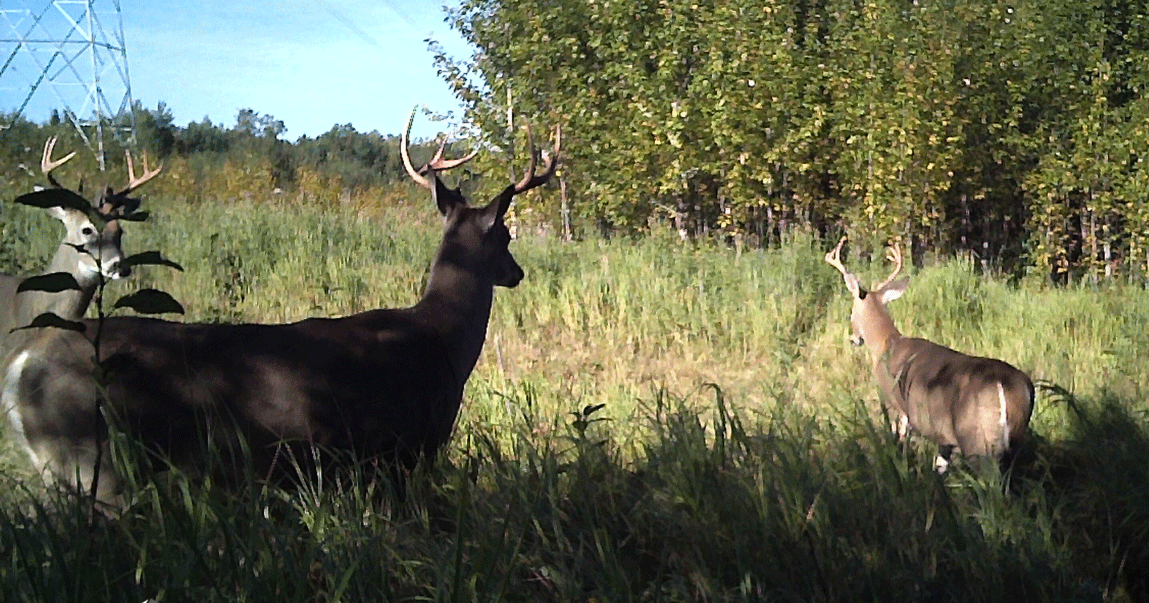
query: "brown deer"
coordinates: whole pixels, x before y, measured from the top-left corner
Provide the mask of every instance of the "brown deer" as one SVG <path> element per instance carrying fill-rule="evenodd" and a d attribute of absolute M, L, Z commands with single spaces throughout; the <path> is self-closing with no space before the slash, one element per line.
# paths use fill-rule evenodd
<path fill-rule="evenodd" d="M 846 270 L 839 259 L 844 237 L 833 250 L 825 255 L 825 261 L 840 271 L 853 298 L 851 317 L 853 344 L 867 346 L 873 359 L 873 371 L 882 392 L 899 416 L 901 435 L 907 426 L 938 444 L 941 448 L 934 467 L 943 474 L 955 449 L 964 455 L 995 458 L 1005 467 L 1009 462 L 1028 426 L 1034 402 L 1034 386 L 1026 374 L 1001 360 L 970 356 L 920 338 L 905 337 L 896 328 L 886 305 L 906 292 L 908 278 L 895 279 L 902 267 L 902 256 L 897 245 L 889 251 L 888 257 L 895 265 L 893 272 L 869 291 L 862 288 L 857 278 Z"/>
<path fill-rule="evenodd" d="M 289 324 L 189 324 L 137 317 L 108 318 L 99 330 L 100 359 L 108 377 L 106 411 L 123 430 L 179 468 L 197 472 L 209 446 L 226 460 L 237 461 L 240 450 L 259 475 L 288 474 L 318 454 L 325 459 L 340 455 L 406 470 L 421 457 L 432 457 L 448 440 L 462 401 L 464 387 L 480 355 L 486 335 L 495 286 L 516 287 L 525 275 L 508 248 L 511 238 L 503 219 L 514 197 L 547 182 L 557 169 L 561 133 L 556 127 L 554 147 L 543 172 L 538 175 L 534 144 L 526 174 L 483 207 L 470 207 L 459 190 L 446 188 L 437 175 L 470 159 L 442 160 L 442 148 L 421 171 L 413 168 L 406 148 L 413 111 L 401 136 L 403 163 L 412 179 L 429 190 L 444 220 L 443 234 L 421 299 L 411 308 L 373 310 L 339 318 L 312 318 Z M 118 506 L 118 487 L 102 440 L 103 427 L 89 360 L 98 325 L 90 321 L 87 338 L 74 333 L 45 333 L 10 363 L 3 403 L 18 409 L 19 426 L 36 465 L 51 471 L 61 480 L 88 490 L 97 479 L 97 500 Z"/>

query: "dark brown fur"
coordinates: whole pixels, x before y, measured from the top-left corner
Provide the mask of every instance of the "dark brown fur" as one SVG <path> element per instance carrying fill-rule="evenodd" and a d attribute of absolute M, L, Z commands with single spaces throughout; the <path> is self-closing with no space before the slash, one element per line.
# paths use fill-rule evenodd
<path fill-rule="evenodd" d="M 127 433 L 180 468 L 201 471 L 207 446 L 221 453 L 225 461 L 239 461 L 245 445 L 255 470 L 262 475 L 294 470 L 294 463 L 307 464 L 312 448 L 407 467 L 422 455 L 432 455 L 449 439 L 462 399 L 464 386 L 483 348 L 495 285 L 515 287 L 524 275 L 507 248 L 511 238 L 502 219 L 517 188 L 509 187 L 485 208 L 469 208 L 459 191 L 447 189 L 434 177 L 434 196 L 446 223 L 423 298 L 412 308 L 375 310 L 340 318 L 313 318 L 290 324 L 187 324 L 136 317 L 108 318 L 100 332 L 100 356 L 108 377 L 109 413 Z M 95 411 L 98 393 L 92 381 L 92 346 L 85 336 L 48 329 L 20 351 L 17 363 L 7 369 L 14 381 L 3 396 L 37 465 L 74 484 L 78 470 L 82 487 L 89 489 L 99 455 L 99 500 L 118 506 L 118 484 L 108 461 L 103 420 Z M 87 337 L 95 338 L 97 323 L 88 321 Z"/>

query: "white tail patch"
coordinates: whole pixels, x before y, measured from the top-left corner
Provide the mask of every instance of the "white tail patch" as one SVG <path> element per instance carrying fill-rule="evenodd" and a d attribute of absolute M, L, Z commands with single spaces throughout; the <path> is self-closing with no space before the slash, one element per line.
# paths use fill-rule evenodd
<path fill-rule="evenodd" d="M 20 410 L 20 402 L 18 395 L 21 375 L 30 356 L 29 352 L 25 350 L 19 353 L 8 366 L 4 379 L 4 386 L 0 393 L 0 405 L 4 408 L 14 433 L 30 456 L 35 466 L 40 467 L 41 463 L 26 437 Z"/>
<path fill-rule="evenodd" d="M 1001 431 L 1003 451 L 1010 449 L 1010 439 L 1008 422 L 1007 417 L 1007 402 L 1004 390 L 1003 384 L 998 381 L 997 386 L 999 397 L 999 409 L 1000 415 L 999 420 L 999 424 Z"/>

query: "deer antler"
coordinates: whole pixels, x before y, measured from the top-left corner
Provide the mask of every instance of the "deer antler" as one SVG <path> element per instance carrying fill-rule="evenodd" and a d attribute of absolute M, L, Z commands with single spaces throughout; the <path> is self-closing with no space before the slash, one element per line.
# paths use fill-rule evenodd
<path fill-rule="evenodd" d="M 537 166 L 537 152 L 534 145 L 533 135 L 530 126 L 526 124 L 525 128 L 527 133 L 530 150 L 530 161 L 522 179 L 513 186 L 516 195 L 546 183 L 556 172 L 561 144 L 561 126 L 556 125 L 554 145 L 549 157 L 547 166 L 542 174 L 535 175 L 534 172 Z"/>
<path fill-rule="evenodd" d="M 825 261 L 842 273 L 843 276 L 851 276 L 845 268 L 840 259 L 841 248 L 848 238 L 843 236 L 837 245 L 833 250 L 825 255 Z"/>
<path fill-rule="evenodd" d="M 51 160 L 51 155 L 58 137 L 53 136 L 46 140 L 41 162 L 41 170 L 43 175 L 46 176 L 52 186 L 56 188 L 65 188 L 51 175 L 51 171 L 70 160 L 76 155 L 75 150 L 59 160 Z"/>
<path fill-rule="evenodd" d="M 898 245 L 894 244 L 887 252 L 887 259 L 895 263 L 894 271 L 883 281 L 874 287 L 875 291 L 880 290 L 894 280 L 901 270 L 903 265 L 902 255 Z"/>
<path fill-rule="evenodd" d="M 848 290 L 855 296 L 859 296 L 861 288 L 857 278 L 846 270 L 840 259 L 841 248 L 848 238 L 843 236 L 835 248 L 830 252 L 825 255 L 825 261 L 835 268 L 842 274 Z"/>
<path fill-rule="evenodd" d="M 135 190 L 158 175 L 164 169 L 162 164 L 154 170 L 149 170 L 146 152 L 142 154 L 144 163 L 144 173 L 138 177 L 134 174 L 134 167 L 132 158 L 130 152 L 125 150 L 126 161 L 129 179 L 127 186 L 122 190 L 115 193 L 115 196 L 120 197 L 124 196 Z"/>
<path fill-rule="evenodd" d="M 409 133 L 416 110 L 413 109 L 401 134 L 401 155 L 405 169 L 410 177 L 419 185 L 429 190 L 434 189 L 434 184 L 422 174 L 429 171 L 433 172 L 449 170 L 463 164 L 477 156 L 480 149 L 476 149 L 469 154 L 461 158 L 446 161 L 442 157 L 446 142 L 442 143 L 431 161 L 418 170 L 413 167 L 409 156 L 408 143 Z"/>
<path fill-rule="evenodd" d="M 445 140 L 439 147 L 434 157 L 425 165 L 418 170 L 420 174 L 430 171 L 445 171 L 463 164 L 477 156 L 479 150 L 476 149 L 464 157 L 452 160 L 444 160 L 442 157 L 446 144 Z"/>

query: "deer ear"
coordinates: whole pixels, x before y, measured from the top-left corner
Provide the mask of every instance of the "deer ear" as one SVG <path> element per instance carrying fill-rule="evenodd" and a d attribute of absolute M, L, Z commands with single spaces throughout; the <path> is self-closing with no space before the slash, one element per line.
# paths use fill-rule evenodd
<path fill-rule="evenodd" d="M 505 215 L 508 210 L 515 193 L 515 186 L 509 186 L 490 202 L 482 211 L 482 224 L 485 231 L 490 229 L 495 224 L 502 221 Z"/>
<path fill-rule="evenodd" d="M 432 195 L 441 214 L 445 216 L 458 207 L 466 206 L 466 200 L 459 191 L 458 189 L 450 189 L 442 182 L 434 172 L 430 172 L 435 184 L 432 190 Z"/>
<path fill-rule="evenodd" d="M 852 274 L 846 272 L 843 276 L 845 284 L 852 295 L 860 298 L 864 296 L 863 292 L 856 277 Z"/>
<path fill-rule="evenodd" d="M 885 285 L 883 288 L 876 292 L 879 296 L 880 301 L 884 305 L 902 296 L 906 290 L 908 285 L 909 277 L 903 277 Z"/>

